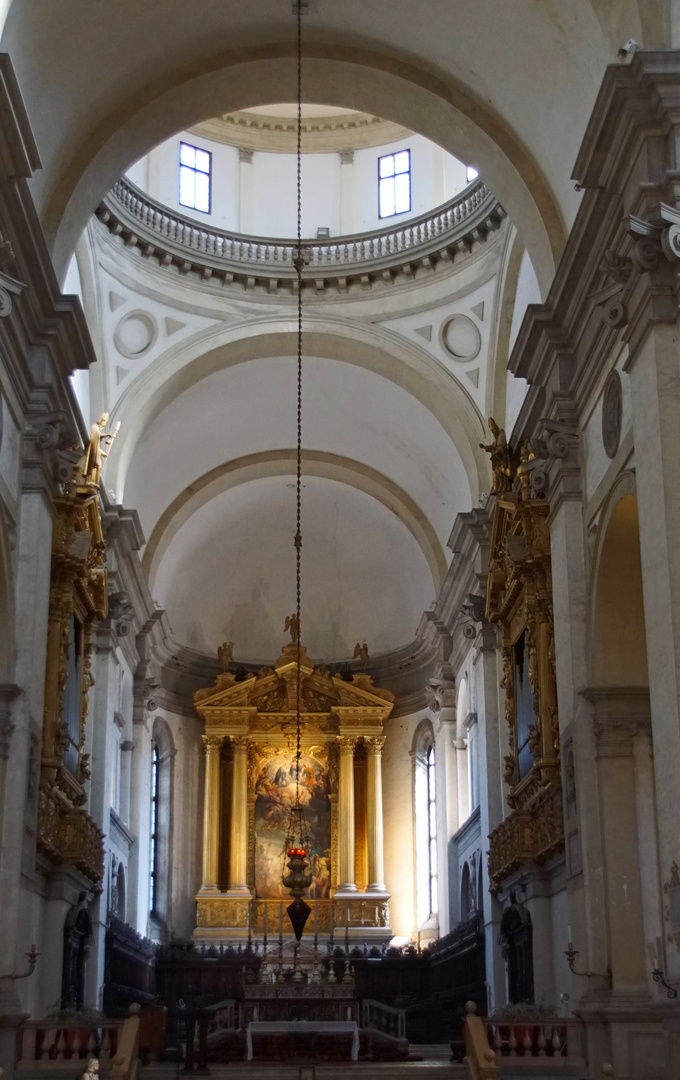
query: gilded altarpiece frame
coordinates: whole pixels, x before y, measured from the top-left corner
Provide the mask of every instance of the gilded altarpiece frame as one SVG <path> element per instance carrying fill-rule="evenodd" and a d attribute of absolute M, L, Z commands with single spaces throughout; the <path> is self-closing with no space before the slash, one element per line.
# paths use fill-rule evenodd
<path fill-rule="evenodd" d="M 56 512 L 53 528 L 41 767 L 39 793 L 37 848 L 53 866 L 74 865 L 94 887 L 99 886 L 103 871 L 102 832 L 85 810 L 86 796 L 84 785 L 90 776 L 89 755 L 84 752 L 85 730 L 89 707 L 89 693 L 94 681 L 91 672 L 94 627 L 107 616 L 107 576 L 104 564 L 106 545 L 103 537 L 97 490 L 91 485 L 74 482 L 65 484 L 63 494 L 55 498 Z"/>
<path fill-rule="evenodd" d="M 527 498 L 527 490 L 497 493 L 494 514 L 487 591 L 486 617 L 500 628 L 503 674 L 500 685 L 505 690 L 505 714 L 509 743 L 503 776 L 509 788 L 507 800 L 512 812 L 490 835 L 489 876 L 492 891 L 497 892 L 511 874 L 531 864 L 540 864 L 565 847 L 560 770 L 559 730 L 556 691 L 554 633 L 548 503 L 543 499 Z"/>
<path fill-rule="evenodd" d="M 264 935 L 275 937 L 280 933 L 281 914 L 291 899 L 285 893 L 265 898 L 258 896 L 257 846 L 258 842 L 258 796 L 263 792 L 262 776 L 293 788 L 289 777 L 279 777 L 281 765 L 288 769 L 295 752 L 296 666 L 297 644 L 289 644 L 273 667 L 262 668 L 258 674 L 237 682 L 235 674 L 221 672 L 214 686 L 196 692 L 195 706 L 204 723 L 206 753 L 214 744 L 224 760 L 224 744 L 246 742 L 243 767 L 246 806 L 226 818 L 215 811 L 224 801 L 223 795 L 206 787 L 204 815 L 204 883 L 197 896 L 197 936 Z M 322 879 L 324 896 L 305 896 L 313 911 L 307 929 L 324 935 L 333 927 L 389 928 L 388 897 L 360 892 L 332 903 L 338 886 L 339 840 L 343 794 L 340 789 L 339 746 L 341 738 L 358 747 L 365 741 L 382 741 L 383 724 L 392 711 L 393 694 L 373 686 L 370 676 L 358 673 L 348 682 L 323 667 L 315 668 L 301 645 L 301 747 L 303 766 L 312 776 L 311 783 L 327 797 L 330 826 L 330 866 Z M 229 859 L 233 878 L 235 846 L 243 844 L 246 887 L 237 895 L 224 860 Z M 356 845 L 366 847 L 366 825 L 354 829 L 354 865 L 366 864 L 366 851 L 356 851 Z M 220 853 L 219 889 L 211 886 L 211 846 Z M 353 808 L 365 806 L 366 794 L 352 793 Z M 361 763 L 354 768 L 353 777 L 362 776 Z M 280 767 L 269 777 L 271 762 Z M 231 777 L 231 787 L 238 783 L 235 770 Z M 237 820 L 242 816 L 246 827 L 241 831 Z M 206 757 L 206 778 L 211 767 Z M 327 851 L 314 853 L 327 859 Z"/>

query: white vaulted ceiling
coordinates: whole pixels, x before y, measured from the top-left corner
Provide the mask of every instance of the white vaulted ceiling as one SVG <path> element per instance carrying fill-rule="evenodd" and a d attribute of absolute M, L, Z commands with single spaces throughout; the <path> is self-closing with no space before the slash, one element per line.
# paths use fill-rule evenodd
<path fill-rule="evenodd" d="M 215 372 L 195 382 L 165 405 L 149 424 L 130 461 L 124 487 L 124 505 L 137 507 L 148 542 L 143 559 L 155 600 L 167 610 L 175 639 L 200 651 L 212 652 L 223 638 L 237 639 L 236 656 L 251 660 L 270 660 L 280 645 L 283 618 L 294 605 L 295 359 L 284 356 L 260 358 Z M 470 506 L 470 488 L 459 453 L 447 433 L 421 402 L 383 376 L 330 358 L 304 356 L 304 489 L 303 496 L 304 576 L 307 647 L 317 659 L 342 659 L 362 635 L 380 653 L 411 642 L 423 611 L 434 601 L 446 572 L 445 544 L 455 511 Z"/>

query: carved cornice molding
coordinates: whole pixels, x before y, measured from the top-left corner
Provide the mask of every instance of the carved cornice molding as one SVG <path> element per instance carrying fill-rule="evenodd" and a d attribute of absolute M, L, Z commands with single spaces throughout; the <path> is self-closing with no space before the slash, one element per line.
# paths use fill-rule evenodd
<path fill-rule="evenodd" d="M 305 153 L 331 153 L 386 145 L 413 135 L 409 129 L 366 113 L 354 112 L 315 116 L 302 116 L 303 149 Z M 200 137 L 240 148 L 269 153 L 295 153 L 297 144 L 297 118 L 241 110 L 201 122 L 188 130 Z"/>
<path fill-rule="evenodd" d="M 633 755 L 635 738 L 639 735 L 651 736 L 651 713 L 648 687 L 602 687 L 583 690 L 581 694 L 593 707 L 593 730 L 595 737 L 597 758 L 612 757 L 629 757 Z"/>

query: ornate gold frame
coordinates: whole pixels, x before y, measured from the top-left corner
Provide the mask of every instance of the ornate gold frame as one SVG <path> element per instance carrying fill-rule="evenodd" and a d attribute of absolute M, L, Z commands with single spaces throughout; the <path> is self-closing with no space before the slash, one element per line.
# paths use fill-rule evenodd
<path fill-rule="evenodd" d="M 525 485 L 518 491 L 499 492 L 496 497 L 487 588 L 486 617 L 500 628 L 503 669 L 501 686 L 505 691 L 505 715 L 509 736 L 509 752 L 505 759 L 504 778 L 509 787 L 508 802 L 513 812 L 490 835 L 489 874 L 492 891 L 498 891 L 507 876 L 528 863 L 540 863 L 564 846 L 564 835 L 559 757 L 559 731 L 556 692 L 550 546 L 549 507 L 545 499 L 531 498 Z M 520 779 L 518 752 L 517 689 L 515 683 L 515 645 L 526 630 L 529 647 L 528 673 L 534 706 L 534 721 L 529 730 L 533 763 L 525 776 Z"/>
<path fill-rule="evenodd" d="M 89 777 L 89 755 L 84 752 L 85 728 L 89 705 L 89 691 L 94 682 L 91 673 L 92 637 L 95 624 L 107 616 L 107 576 L 104 564 L 106 547 L 102 532 L 97 490 L 91 485 L 75 482 L 65 485 L 64 493 L 56 498 L 56 514 L 53 527 L 50 592 L 37 845 L 40 852 L 54 865 L 71 864 L 76 866 L 95 887 L 100 883 L 103 870 L 102 833 L 84 809 L 86 798 L 84 783 Z M 82 636 L 77 743 L 73 740 L 63 719 L 69 648 L 69 625 L 74 615 L 80 624 Z M 63 758 L 73 744 L 78 755 L 75 770 L 68 768 Z"/>

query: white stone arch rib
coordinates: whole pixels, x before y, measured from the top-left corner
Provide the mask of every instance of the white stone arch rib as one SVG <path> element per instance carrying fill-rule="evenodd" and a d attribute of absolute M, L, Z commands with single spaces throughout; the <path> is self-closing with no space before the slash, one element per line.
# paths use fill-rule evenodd
<path fill-rule="evenodd" d="M 525 238 L 545 297 L 566 239 L 566 224 L 557 200 L 538 162 L 499 114 L 450 72 L 439 76 L 423 68 L 365 48 L 309 42 L 305 51 L 305 99 L 314 103 L 369 111 L 425 136 L 459 158 L 474 161 Z M 179 67 L 141 89 L 135 88 L 73 151 L 64 170 L 47 194 L 42 220 L 58 276 L 62 279 L 78 238 L 99 201 L 125 170 L 154 146 L 179 131 L 218 114 L 270 103 L 281 98 L 281 87 L 294 86 L 295 63 L 292 44 L 244 48 L 207 57 L 197 66 Z"/>
<path fill-rule="evenodd" d="M 157 522 L 144 552 L 143 565 L 148 577 L 149 587 L 153 590 L 159 567 L 170 542 L 189 518 L 202 506 L 225 491 L 263 477 L 295 474 L 297 453 L 293 448 L 257 453 L 225 463 L 194 481 L 176 497 Z M 303 475 L 311 475 L 339 481 L 365 492 L 391 510 L 408 529 L 420 547 L 429 567 L 436 593 L 441 588 L 447 571 L 446 557 L 434 529 L 413 499 L 397 485 L 382 474 L 363 463 L 335 454 L 305 449 L 303 456 Z"/>
<path fill-rule="evenodd" d="M 485 434 L 485 425 L 477 409 L 442 365 L 416 345 L 371 327 L 355 325 L 338 320 L 306 320 L 303 341 L 305 352 L 310 355 L 356 365 L 383 376 L 418 400 L 439 422 L 460 454 L 468 480 L 473 506 L 489 484 L 489 463 L 479 444 Z M 203 331 L 186 345 L 179 345 L 157 360 L 128 387 L 112 411 L 111 422 L 121 421 L 121 431 L 106 461 L 105 486 L 123 498 L 128 467 L 151 420 L 188 387 L 219 370 L 254 359 L 295 355 L 297 339 L 296 329 L 291 320 L 259 320 L 229 327 L 219 326 Z"/>

